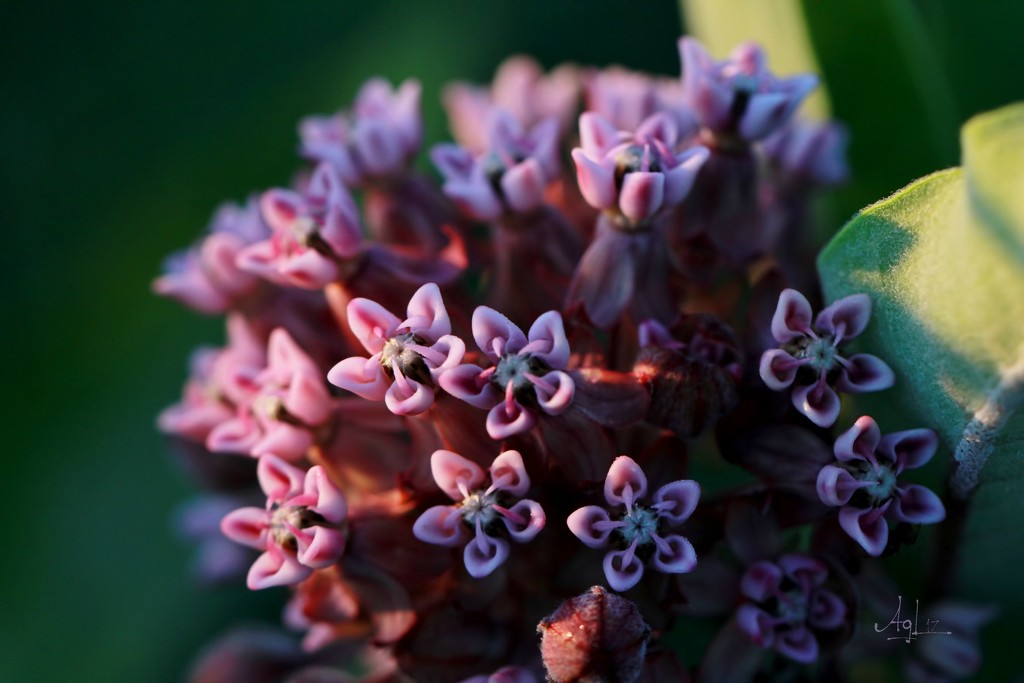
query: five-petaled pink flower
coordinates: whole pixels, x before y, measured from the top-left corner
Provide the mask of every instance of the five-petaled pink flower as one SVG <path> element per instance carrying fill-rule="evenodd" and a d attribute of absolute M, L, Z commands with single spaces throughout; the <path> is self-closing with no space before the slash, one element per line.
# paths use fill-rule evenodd
<path fill-rule="evenodd" d="M 817 660 L 819 651 L 818 639 L 813 630 L 831 630 L 843 625 L 847 612 L 846 605 L 836 593 L 823 586 L 829 577 L 829 571 L 825 563 L 811 556 L 795 553 L 784 555 L 773 561 L 759 560 L 748 567 L 740 582 L 740 591 L 749 601 L 739 607 L 736 614 L 737 624 L 761 648 L 772 649 L 797 662 L 808 664 Z"/>
<path fill-rule="evenodd" d="M 559 415 L 568 408 L 574 398 L 575 386 L 570 376 L 564 371 L 571 354 L 560 314 L 554 311 L 545 312 L 534 322 L 527 335 L 503 315 L 483 305 L 474 311 L 472 321 L 473 337 L 484 356 L 494 364 L 485 369 L 473 364 L 463 364 L 449 369 L 440 376 L 440 384 L 449 393 L 479 408 L 490 409 L 486 422 L 487 433 L 494 439 L 503 439 L 529 430 L 535 425 L 538 410 L 550 415 Z"/>
<path fill-rule="evenodd" d="M 259 198 L 262 215 L 272 231 L 271 237 L 246 248 L 238 256 L 238 266 L 279 285 L 318 289 L 338 279 L 342 274 L 342 265 L 362 252 L 362 236 L 357 207 L 339 178 L 336 169 L 325 163 L 316 168 L 304 193 L 281 189 L 270 189 Z"/>
<path fill-rule="evenodd" d="M 617 130 L 613 124 L 599 114 L 587 112 L 580 116 L 580 146 L 572 151 L 581 193 L 587 202 L 595 208 L 614 212 L 623 216 L 632 227 L 645 223 L 663 209 L 680 204 L 687 196 L 700 169 L 708 157 L 708 148 L 695 145 L 677 153 L 677 149 L 682 141 L 677 118 L 665 112 L 659 112 L 645 119 L 633 133 Z"/>
<path fill-rule="evenodd" d="M 301 458 L 316 441 L 315 429 L 327 422 L 332 410 L 332 403 L 320 369 L 283 328 L 277 328 L 271 333 L 268 344 L 267 365 L 253 380 L 255 389 L 247 401 L 237 406 L 236 416 L 216 426 L 207 437 L 206 446 L 216 452 L 246 453 L 257 457 L 271 453 L 289 460 Z"/>
<path fill-rule="evenodd" d="M 340 111 L 331 116 L 313 116 L 303 119 L 299 128 L 301 140 L 299 151 L 302 156 L 316 162 L 330 162 L 347 186 L 359 187 L 371 180 L 380 180 L 403 172 L 419 149 L 422 137 L 422 122 L 420 114 L 420 84 L 414 80 L 404 81 L 396 91 L 384 80 L 376 78 L 366 82 L 357 95 L 351 111 Z"/>
<path fill-rule="evenodd" d="M 440 144 L 432 150 L 431 157 L 445 179 L 443 190 L 469 217 L 483 221 L 495 220 L 506 210 L 522 213 L 533 211 L 542 205 L 547 186 L 559 177 L 558 140 L 558 121 L 553 118 L 543 119 L 527 131 L 508 111 L 496 108 L 491 110 L 488 121 L 487 150 L 477 156 L 454 144 Z"/>
<path fill-rule="evenodd" d="M 273 586 L 296 584 L 311 575 L 313 570 L 329 566 L 339 559 L 345 547 L 345 535 L 340 526 L 347 518 L 347 504 L 344 496 L 322 467 L 316 465 L 306 472 L 269 453 L 261 458 L 257 470 L 258 480 L 267 497 L 266 508 L 249 507 L 237 509 L 225 516 L 221 523 L 221 529 L 231 540 L 265 551 L 252 566 L 248 574 L 247 583 L 250 589 L 257 590 Z"/>
<path fill-rule="evenodd" d="M 530 482 L 519 451 L 504 451 L 496 457 L 490 468 L 490 485 L 484 488 L 485 473 L 477 464 L 451 451 L 437 450 L 431 457 L 431 468 L 436 483 L 457 504 L 430 507 L 416 520 L 413 529 L 415 535 L 425 542 L 445 546 L 465 545 L 464 562 L 469 574 L 476 578 L 485 577 L 506 561 L 510 547 L 503 535 L 521 543 L 529 542 L 544 528 L 546 516 L 539 503 L 522 497 L 530 489 Z"/>
<path fill-rule="evenodd" d="M 797 384 L 791 395 L 793 405 L 819 427 L 828 427 L 835 423 L 840 411 L 840 401 L 835 389 L 849 393 L 859 393 L 883 390 L 893 386 L 895 377 L 888 365 L 876 356 L 868 354 L 840 355 L 838 346 L 862 333 L 868 323 L 871 313 L 871 300 L 866 294 L 856 294 L 838 300 L 821 311 L 811 324 L 812 310 L 806 298 L 795 290 L 787 289 L 782 292 L 771 325 L 772 334 L 782 347 L 765 351 L 760 362 L 760 375 L 769 388 L 780 391 Z"/>
<path fill-rule="evenodd" d="M 838 461 L 822 468 L 817 478 L 817 493 L 826 505 L 840 507 L 839 522 L 842 529 L 872 556 L 880 556 L 888 543 L 888 519 L 913 524 L 935 524 L 945 519 L 944 505 L 936 494 L 924 486 L 913 484 L 901 484 L 896 480 L 904 470 L 921 467 L 933 457 L 938 445 L 938 436 L 931 429 L 915 429 L 892 433 L 883 437 L 875 420 L 868 416 L 863 416 L 836 440 L 833 450 Z"/>
<path fill-rule="evenodd" d="M 697 561 L 695 550 L 686 538 L 672 531 L 688 519 L 696 507 L 700 494 L 700 486 L 693 480 L 677 480 L 664 485 L 655 492 L 649 505 L 640 501 L 647 493 L 647 479 L 639 465 L 627 456 L 619 456 L 611 465 L 605 480 L 604 493 L 609 509 L 595 506 L 586 506 L 573 512 L 566 520 L 570 530 L 586 545 L 592 548 L 613 547 L 605 556 L 603 563 L 605 575 L 610 587 L 619 592 L 629 590 L 641 580 L 646 560 L 658 571 L 666 573 L 686 573 L 693 569 Z"/>
<path fill-rule="evenodd" d="M 437 379 L 441 372 L 461 362 L 465 351 L 464 341 L 450 334 L 451 324 L 437 284 L 429 283 L 419 288 L 408 303 L 407 318 L 403 321 L 373 301 L 358 298 L 351 301 L 347 309 L 349 325 L 357 338 L 371 356 L 346 358 L 333 367 L 327 375 L 331 383 L 369 400 L 384 400 L 391 411 L 399 415 L 412 415 L 424 412 L 433 404 Z"/>
<path fill-rule="evenodd" d="M 682 84 L 685 98 L 695 110 L 703 125 L 714 133 L 740 137 L 747 141 L 760 140 L 787 123 L 803 100 L 817 86 L 818 78 L 810 73 L 784 78 L 777 78 L 767 68 L 766 59 L 762 48 L 754 43 L 746 43 L 736 48 L 727 60 L 715 61 L 698 41 L 689 37 L 680 38 L 679 46 L 682 62 Z"/>

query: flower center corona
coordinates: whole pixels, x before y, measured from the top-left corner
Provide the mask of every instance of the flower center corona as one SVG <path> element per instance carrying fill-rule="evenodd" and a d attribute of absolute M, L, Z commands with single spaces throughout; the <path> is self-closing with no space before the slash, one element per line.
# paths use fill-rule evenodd
<path fill-rule="evenodd" d="M 462 502 L 459 509 L 465 523 L 473 528 L 478 520 L 485 527 L 494 519 L 497 513 L 492 507 L 496 501 L 496 497 L 495 493 L 488 494 L 482 491 L 477 491 L 466 497 Z"/>
<path fill-rule="evenodd" d="M 623 526 L 617 529 L 627 543 L 636 542 L 639 546 L 652 542 L 652 535 L 657 532 L 657 514 L 641 506 L 634 505 L 631 511 L 627 512 L 622 518 Z"/>

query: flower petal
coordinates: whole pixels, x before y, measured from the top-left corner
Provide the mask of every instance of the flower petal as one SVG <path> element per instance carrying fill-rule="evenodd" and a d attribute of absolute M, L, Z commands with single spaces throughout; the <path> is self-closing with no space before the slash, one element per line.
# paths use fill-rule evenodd
<path fill-rule="evenodd" d="M 643 575 L 643 564 L 630 549 L 619 551 L 611 551 L 606 554 L 603 561 L 603 567 L 606 578 L 610 587 L 617 592 L 623 592 L 638 584 Z"/>
<path fill-rule="evenodd" d="M 588 204 L 597 209 L 609 209 L 615 206 L 616 194 L 616 189 L 613 169 L 592 159 L 581 148 L 574 148 L 572 152 L 572 157 L 575 164 L 580 192 Z"/>
<path fill-rule="evenodd" d="M 842 624 L 846 616 L 847 610 L 846 606 L 842 599 L 830 590 L 818 588 L 811 597 L 808 613 L 808 622 L 814 628 L 822 630 L 829 630 L 837 628 Z"/>
<path fill-rule="evenodd" d="M 876 422 L 869 416 L 861 416 L 851 428 L 839 436 L 834 445 L 834 452 L 837 459 L 841 461 L 847 461 L 860 460 L 873 461 L 875 452 L 881 442 L 881 432 Z"/>
<path fill-rule="evenodd" d="M 848 393 L 861 393 L 879 391 L 892 387 L 895 382 L 895 376 L 892 370 L 885 362 L 873 355 L 867 354 L 856 354 L 846 359 L 848 364 L 844 365 L 836 383 L 836 388 L 840 391 Z"/>
<path fill-rule="evenodd" d="M 516 353 L 527 344 L 527 338 L 520 328 L 499 312 L 486 306 L 481 306 L 475 309 L 472 318 L 472 328 L 474 339 L 480 349 L 493 363 L 497 363 L 504 354 Z"/>
<path fill-rule="evenodd" d="M 303 497 L 308 497 L 309 501 L 304 504 L 328 521 L 337 524 L 341 522 L 346 518 L 348 509 L 345 496 L 329 477 L 325 469 L 319 465 L 310 468 L 305 475 Z"/>
<path fill-rule="evenodd" d="M 842 508 L 839 513 L 839 522 L 842 529 L 870 555 L 876 557 L 881 555 L 888 542 L 888 526 L 883 514 L 888 504 L 880 508 L 859 509 L 847 506 Z"/>
<path fill-rule="evenodd" d="M 490 467 L 491 489 L 506 491 L 518 498 L 522 496 L 529 490 L 530 480 L 525 468 L 521 454 L 515 450 L 509 450 L 501 453 L 497 456 Z"/>
<path fill-rule="evenodd" d="M 833 389 L 822 381 L 809 386 L 794 388 L 791 399 L 794 407 L 819 427 L 827 428 L 834 424 L 839 414 L 841 406 L 839 397 Z"/>
<path fill-rule="evenodd" d="M 405 377 L 403 381 L 397 378 L 387 390 L 385 396 L 385 403 L 390 411 L 396 415 L 418 415 L 429 409 L 433 404 L 435 396 L 434 390 L 419 382 Z"/>
<path fill-rule="evenodd" d="M 459 509 L 454 506 L 433 506 L 420 515 L 413 525 L 413 534 L 422 541 L 436 545 L 453 547 L 460 545 L 465 542 L 469 534 L 464 524 Z"/>
<path fill-rule="evenodd" d="M 410 299 L 407 310 L 408 318 L 398 326 L 403 329 L 407 329 L 426 340 L 428 344 L 434 344 L 440 337 L 451 334 L 451 322 L 445 307 L 439 287 L 434 283 L 427 283 L 420 287 Z"/>
<path fill-rule="evenodd" d="M 837 507 L 846 505 L 856 491 L 870 483 L 856 480 L 845 468 L 833 465 L 827 465 L 819 472 L 816 483 L 816 490 L 821 501 L 826 505 Z"/>
<path fill-rule="evenodd" d="M 572 402 L 575 394 L 575 383 L 567 373 L 560 371 L 551 371 L 539 378 L 530 377 L 535 389 L 536 396 L 541 409 L 549 415 L 558 415 L 564 412 Z"/>
<path fill-rule="evenodd" d="M 544 198 L 544 192 L 548 181 L 538 160 L 530 157 L 508 169 L 501 177 L 500 183 L 506 204 L 515 212 L 526 213 L 534 210 L 540 206 Z"/>
<path fill-rule="evenodd" d="M 368 400 L 375 401 L 383 400 L 391 381 L 385 373 L 380 363 L 379 356 L 376 355 L 372 358 L 351 357 L 338 362 L 328 373 L 327 378 L 330 383 Z"/>
<path fill-rule="evenodd" d="M 872 302 L 868 294 L 855 294 L 840 299 L 834 302 L 820 312 L 817 317 L 815 323 L 818 328 L 840 339 L 849 339 L 859 336 L 866 327 L 870 319 L 872 311 Z"/>
<path fill-rule="evenodd" d="M 261 550 L 267 549 L 267 530 L 269 526 L 267 511 L 261 508 L 253 507 L 244 507 L 230 512 L 221 520 L 220 529 L 230 540 Z"/>
<path fill-rule="evenodd" d="M 618 505 L 627 504 L 631 506 L 634 501 L 644 496 L 647 490 L 647 479 L 639 465 L 630 457 L 623 455 L 616 458 L 610 467 L 605 480 L 604 491 L 605 497 L 609 505 Z"/>
<path fill-rule="evenodd" d="M 662 207 L 664 202 L 665 178 L 661 172 L 648 172 L 636 171 L 624 174 L 619 195 L 619 210 L 634 224 L 643 223 L 655 215 Z"/>
<path fill-rule="evenodd" d="M 746 596 L 757 602 L 763 602 L 776 594 L 784 577 L 781 568 L 774 562 L 763 560 L 755 562 L 749 566 L 740 581 L 740 591 Z"/>
<path fill-rule="evenodd" d="M 478 408 L 488 409 L 501 402 L 501 396 L 497 389 L 485 378 L 481 376 L 484 370 L 477 365 L 469 364 L 464 364 L 447 369 L 439 375 L 438 380 L 441 387 L 449 394 Z"/>
<path fill-rule="evenodd" d="M 675 574 L 686 573 L 692 570 L 697 562 L 696 553 L 691 543 L 685 538 L 676 534 L 654 539 L 657 549 L 652 561 L 655 568 L 664 573 L 671 573 Z"/>
<path fill-rule="evenodd" d="M 465 497 L 463 489 L 470 492 L 480 488 L 485 479 L 485 473 L 477 464 L 451 451 L 440 449 L 431 454 L 431 470 L 436 483 L 449 497 L 456 501 L 462 501 Z"/>
<path fill-rule="evenodd" d="M 528 334 L 529 343 L 523 350 L 542 359 L 553 369 L 564 369 L 570 357 L 570 349 L 561 315 L 556 311 L 548 311 L 537 318 L 530 328 Z"/>
<path fill-rule="evenodd" d="M 791 579 L 805 590 L 819 586 L 828 579 L 828 569 L 824 562 L 811 556 L 799 553 L 789 553 L 780 557 L 777 562 L 787 577 Z"/>
<path fill-rule="evenodd" d="M 765 351 L 761 358 L 759 369 L 761 378 L 770 389 L 777 391 L 783 390 L 791 386 L 796 377 L 799 368 L 807 364 L 807 359 L 797 359 L 783 349 L 777 348 Z"/>
<path fill-rule="evenodd" d="M 476 535 L 466 546 L 464 552 L 464 562 L 469 574 L 475 578 L 482 578 L 489 575 L 498 567 L 506 561 L 509 553 L 509 545 L 505 540 L 490 537 L 478 529 Z"/>
<path fill-rule="evenodd" d="M 282 503 L 302 493 L 304 488 L 305 472 L 297 467 L 293 466 L 274 454 L 267 454 L 260 457 L 257 467 L 257 477 L 261 487 L 269 501 Z"/>
<path fill-rule="evenodd" d="M 393 336 L 401 323 L 398 317 L 388 311 L 382 306 L 373 301 L 363 298 L 356 298 L 349 302 L 347 309 L 348 322 L 354 336 L 370 354 L 377 354 L 382 350 L 386 341 Z"/>
<path fill-rule="evenodd" d="M 897 471 L 918 468 L 930 461 L 938 447 L 938 435 L 933 430 L 922 428 L 891 433 L 881 438 L 877 448 L 878 453 L 885 456 L 897 465 Z"/>
<path fill-rule="evenodd" d="M 945 509 L 940 497 L 926 487 L 914 484 L 899 487 L 897 496 L 893 498 L 892 504 L 888 512 L 889 517 L 897 521 L 915 524 L 932 524 L 940 522 L 945 518 Z"/>
<path fill-rule="evenodd" d="M 610 519 L 608 512 L 602 508 L 595 506 L 586 506 L 573 511 L 567 519 L 567 524 L 571 532 L 582 542 L 590 548 L 606 547 L 611 531 L 615 528 Z"/>
<path fill-rule="evenodd" d="M 662 485 L 653 495 L 654 506 L 658 511 L 658 518 L 664 520 L 671 527 L 681 524 L 688 519 L 697 506 L 701 491 L 699 484 L 692 480 L 679 480 Z"/>
<path fill-rule="evenodd" d="M 665 178 L 664 201 L 666 206 L 675 206 L 682 202 L 689 194 L 701 168 L 710 156 L 708 148 L 701 146 L 695 146 L 685 150 L 676 157 L 677 164 L 674 168 L 664 171 Z"/>
<path fill-rule="evenodd" d="M 511 537 L 516 541 L 522 543 L 532 540 L 544 527 L 546 523 L 546 516 L 540 504 L 535 501 L 527 499 L 519 501 L 509 509 L 511 516 L 503 516 L 502 519 Z M 521 518 L 522 522 L 515 521 L 513 516 Z"/>
<path fill-rule="evenodd" d="M 270 587 L 296 584 L 302 581 L 312 574 L 313 569 L 301 564 L 297 558 L 283 551 L 275 545 L 271 545 L 266 552 L 259 556 L 250 569 L 247 576 L 247 585 L 252 590 L 259 590 Z"/>
<path fill-rule="evenodd" d="M 340 530 L 321 526 L 315 526 L 305 530 L 307 533 L 312 532 L 312 541 L 303 549 L 299 548 L 298 561 L 303 565 L 317 569 L 328 567 L 338 561 L 345 549 L 345 536 Z"/>
<path fill-rule="evenodd" d="M 488 414 L 486 421 L 486 428 L 489 435 L 496 440 L 502 440 L 518 434 L 531 430 L 537 420 L 531 411 L 522 407 L 518 402 L 514 402 L 509 406 L 502 402 L 493 407 Z"/>
<path fill-rule="evenodd" d="M 780 296 L 777 308 L 771 323 L 771 332 L 776 341 L 784 344 L 808 335 L 811 331 L 812 308 L 806 298 L 799 292 L 793 289 L 784 289 Z"/>
<path fill-rule="evenodd" d="M 775 650 L 794 661 L 805 664 L 811 664 L 817 660 L 819 652 L 818 640 L 811 630 L 804 625 L 801 625 L 779 633 L 774 644 Z"/>
<path fill-rule="evenodd" d="M 580 144 L 583 152 L 598 159 L 619 142 L 619 132 L 608 119 L 594 112 L 584 112 L 579 119 Z"/>
<path fill-rule="evenodd" d="M 750 637 L 757 646 L 763 648 L 770 648 L 775 641 L 774 621 L 770 615 L 761 609 L 751 604 L 744 604 L 739 607 L 736 614 L 736 621 L 739 628 Z"/>

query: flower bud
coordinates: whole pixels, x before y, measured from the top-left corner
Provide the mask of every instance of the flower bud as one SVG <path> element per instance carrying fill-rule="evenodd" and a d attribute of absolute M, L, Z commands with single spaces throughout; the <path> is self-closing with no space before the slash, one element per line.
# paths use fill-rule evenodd
<path fill-rule="evenodd" d="M 541 651 L 549 681 L 556 683 L 634 683 L 640 676 L 651 631 L 633 602 L 608 592 L 600 586 L 594 586 L 588 592 L 566 601 L 552 614 L 539 623 L 538 632 L 542 634 Z"/>

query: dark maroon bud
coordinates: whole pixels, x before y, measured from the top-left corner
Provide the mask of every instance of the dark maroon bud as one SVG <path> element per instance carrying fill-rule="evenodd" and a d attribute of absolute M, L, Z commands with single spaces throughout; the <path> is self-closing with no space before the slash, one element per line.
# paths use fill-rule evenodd
<path fill-rule="evenodd" d="M 553 683 L 634 683 L 640 678 L 651 630 L 633 602 L 607 591 L 599 586 L 594 586 L 588 592 L 566 601 L 552 614 L 539 623 L 538 631 L 541 635 L 541 651 L 548 678 Z"/>

